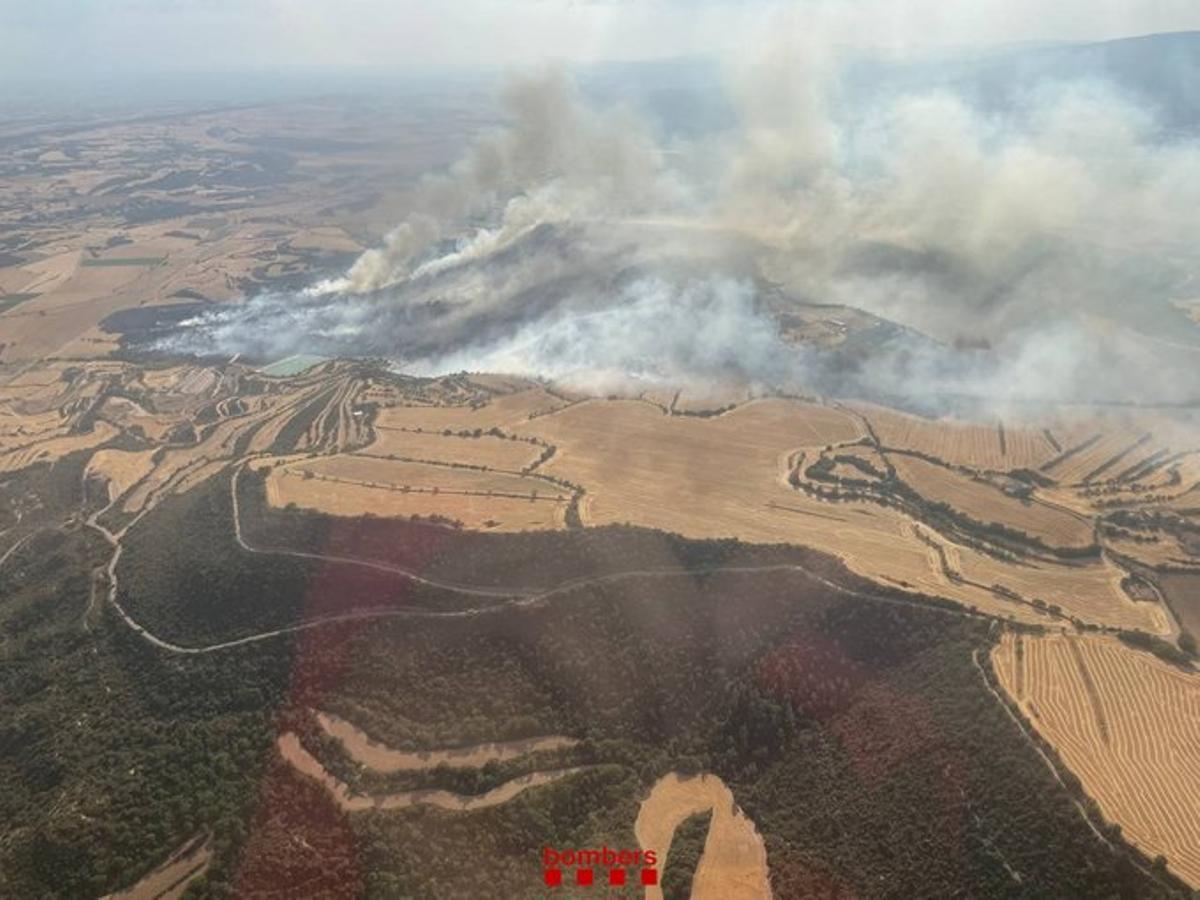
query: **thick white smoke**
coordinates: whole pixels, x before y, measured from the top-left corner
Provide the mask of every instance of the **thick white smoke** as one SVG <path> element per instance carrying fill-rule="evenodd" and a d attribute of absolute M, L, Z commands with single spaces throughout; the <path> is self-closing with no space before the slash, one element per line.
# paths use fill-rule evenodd
<path fill-rule="evenodd" d="M 964 394 L 1001 399 L 1191 399 L 1187 378 L 1198 358 L 1177 331 L 1184 319 L 1169 302 L 1200 266 L 1200 150 L 1194 140 L 1163 136 L 1152 113 L 1093 78 L 1035 86 L 1013 109 L 982 111 L 947 89 L 885 94 L 851 105 L 840 95 L 839 64 L 820 44 L 782 45 L 730 77 L 738 127 L 663 146 L 629 108 L 591 108 L 561 72 L 517 81 L 504 96 L 510 124 L 480 141 L 450 171 L 425 179 L 409 216 L 345 274 L 296 297 L 265 296 L 203 315 L 170 340 L 173 349 L 238 351 L 267 356 L 297 351 L 392 356 L 416 371 L 497 370 L 558 378 L 586 372 L 607 383 L 617 376 L 674 381 L 732 378 L 744 383 L 863 393 L 873 384 L 902 398 Z M 943 342 L 990 343 L 993 351 L 961 353 L 904 331 L 884 329 L 829 356 L 785 342 L 778 324 L 792 308 L 816 303 L 853 305 Z"/>

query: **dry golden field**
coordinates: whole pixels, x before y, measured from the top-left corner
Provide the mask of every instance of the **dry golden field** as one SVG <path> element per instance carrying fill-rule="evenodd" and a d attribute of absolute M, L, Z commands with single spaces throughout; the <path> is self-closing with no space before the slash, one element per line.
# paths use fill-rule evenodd
<path fill-rule="evenodd" d="M 375 425 L 376 438 L 363 453 L 378 456 L 394 456 L 407 459 L 458 463 L 508 471 L 519 471 L 535 462 L 542 455 L 543 447 L 525 440 L 512 440 L 485 434 L 478 438 L 461 436 L 454 434 L 447 436 L 440 432 L 403 430 Z"/>
<path fill-rule="evenodd" d="M 99 446 L 117 435 L 119 431 L 107 422 L 101 421 L 95 423 L 91 431 L 76 434 L 64 433 L 15 447 L 0 455 L 0 472 L 8 472 L 17 470 L 38 462 L 53 461 L 78 450 Z"/>
<path fill-rule="evenodd" d="M 267 481 L 268 498 L 274 506 L 294 505 L 342 515 L 369 515 L 407 517 L 441 517 L 478 530 L 512 531 L 563 528 L 571 493 L 554 484 L 531 477 L 459 467 L 395 461 L 371 456 L 343 455 L 296 461 L 272 470 Z"/>
<path fill-rule="evenodd" d="M 1063 484 L 1085 484 L 1106 478 L 1115 478 L 1118 474 L 1143 461 L 1162 448 L 1155 444 L 1153 433 L 1141 429 L 1137 424 L 1102 433 L 1096 438 L 1076 446 L 1081 448 L 1069 457 L 1045 466 L 1043 472 Z"/>
<path fill-rule="evenodd" d="M 473 494 L 509 496 L 517 499 L 549 502 L 570 500 L 570 492 L 558 486 L 532 477 L 439 464 L 400 461 L 355 454 L 339 454 L 291 464 L 284 470 L 300 474 L 311 473 L 314 478 L 325 478 L 377 486 L 388 490 L 409 488 L 415 491 L 468 492 Z"/>
<path fill-rule="evenodd" d="M 1009 471 L 1022 468 L 1036 468 L 1056 456 L 1056 451 L 1040 428 L 1012 423 L 975 423 L 952 419 L 927 419 L 876 406 L 863 404 L 855 407 L 870 423 L 884 448 L 908 450 L 934 457 L 951 465 L 994 471 Z"/>
<path fill-rule="evenodd" d="M 947 504 L 979 523 L 997 523 L 1030 535 L 1053 547 L 1085 547 L 1093 544 L 1093 524 L 1084 517 L 1034 500 L 1024 502 L 1008 495 L 997 487 L 919 458 L 893 452 L 888 457 L 901 479 L 928 500 Z"/>
<path fill-rule="evenodd" d="M 440 518 L 459 523 L 464 527 L 484 531 L 515 531 L 552 529 L 565 527 L 566 502 L 547 502 L 477 494 L 462 494 L 398 491 L 345 482 L 316 479 L 306 480 L 294 474 L 277 472 L 270 475 L 267 482 L 268 501 L 274 506 L 285 507 L 289 505 L 345 516 L 362 516 Z"/>
<path fill-rule="evenodd" d="M 1162 854 L 1175 873 L 1200 890 L 1200 723 L 1200 673 L 1181 671 L 1149 654 L 1131 649 L 1112 637 L 1063 635 L 1023 636 L 1008 633 L 994 651 L 991 660 L 1002 686 L 1097 802 L 1106 820 L 1120 824 L 1123 835 L 1151 857 Z"/>
<path fill-rule="evenodd" d="M 286 458 L 267 480 L 271 502 L 351 515 L 439 518 L 470 528 L 507 531 L 564 527 L 575 485 L 582 489 L 578 510 L 584 524 L 632 523 L 701 538 L 734 536 L 751 542 L 794 542 L 839 556 L 854 571 L 882 583 L 943 596 L 994 615 L 1036 622 L 1050 620 L 1031 604 L 1038 600 L 1088 622 L 1168 633 L 1171 626 L 1156 603 L 1133 603 L 1119 587 L 1125 573 L 1106 557 L 1066 565 L 1044 560 L 1002 560 L 962 545 L 890 507 L 864 501 L 831 502 L 792 487 L 787 476 L 800 457 L 813 460 L 826 446 L 886 468 L 876 449 L 857 443 L 867 435 L 861 418 L 837 407 L 778 398 L 756 400 L 714 417 L 672 415 L 644 400 L 575 399 L 517 379 L 458 376 L 425 383 L 359 378 L 344 364 L 328 363 L 299 377 L 266 379 L 266 390 L 235 396 L 245 368 L 184 366 L 148 370 L 114 362 L 71 367 L 61 363 L 19 369 L 0 393 L 0 466 L 15 466 L 103 443 L 121 430 L 159 449 L 151 470 L 148 455 L 127 458 L 108 450 L 92 468 L 112 481 L 123 513 L 136 514 L 169 495 L 188 489 L 246 456 Z M 1005 503 L 1040 516 L 1010 520 L 1015 527 L 1042 525 L 1047 536 L 1078 521 L 1046 506 L 1020 507 L 987 485 L 947 472 L 944 478 L 920 481 L 919 489 L 940 498 L 946 482 L 959 491 L 945 496 L 989 519 L 1000 519 Z M 70 432 L 110 384 L 122 389 L 105 400 L 90 431 Z M 379 404 L 378 421 L 370 431 L 360 412 L 363 403 Z M 552 448 L 554 452 L 530 477 L 517 474 Z M 943 474 L 936 466 L 908 461 L 908 470 Z M 442 434 L 445 429 L 483 432 L 479 438 Z M 1067 491 L 1090 515 L 1089 499 Z M 493 426 L 507 437 L 486 435 Z M 202 408 L 208 419 L 192 421 Z"/>
<path fill-rule="evenodd" d="M 506 431 L 529 418 L 562 408 L 571 402 L 548 392 L 540 387 L 531 387 L 513 393 L 497 395 L 483 406 L 396 406 L 380 410 L 376 425 L 390 428 L 411 429 L 421 428 L 426 431 L 440 432 L 446 429 L 453 431 L 498 428 Z"/>
<path fill-rule="evenodd" d="M 98 476 L 106 480 L 108 487 L 108 494 L 110 501 L 115 500 L 124 494 L 151 471 L 154 466 L 153 457 L 157 450 L 128 451 L 112 449 L 105 449 L 97 452 L 89 460 L 86 472 L 89 476 Z"/>
<path fill-rule="evenodd" d="M 763 400 L 710 419 L 665 416 L 648 405 L 629 401 L 590 401 L 532 421 L 518 430 L 554 443 L 559 452 L 540 470 L 584 487 L 581 515 L 586 524 L 636 523 L 698 537 L 735 536 L 748 541 L 801 543 L 836 555 L 861 575 L 949 597 L 991 613 L 1032 621 L 1045 621 L 1026 605 L 995 595 L 990 586 L 1000 585 L 1028 600 L 1039 599 L 1081 619 L 1166 633 L 1170 625 L 1156 604 L 1133 603 L 1119 587 L 1125 572 L 1103 557 L 1069 565 L 1046 561 L 1006 562 L 964 546 L 955 547 L 965 581 L 954 582 L 931 564 L 929 547 L 917 537 L 910 518 L 894 510 L 866 502 L 823 502 L 791 488 L 786 481 L 787 460 L 799 448 L 816 448 L 860 437 L 857 421 L 835 409 L 783 400 Z"/>
<path fill-rule="evenodd" d="M 1177 537 L 1166 533 L 1150 533 L 1144 532 L 1139 534 L 1140 540 L 1114 535 L 1105 535 L 1104 540 L 1105 547 L 1114 552 L 1153 568 L 1187 568 L 1196 567 L 1200 561 L 1189 553 Z"/>
<path fill-rule="evenodd" d="M 687 777 L 671 772 L 659 780 L 641 804 L 634 828 L 640 848 L 656 852 L 659 871 L 665 871 L 672 837 L 684 820 L 693 815 L 707 811 L 712 813 L 704 850 L 693 877 L 690 896 L 702 900 L 769 898 L 771 894 L 766 848 L 754 823 L 737 806 L 732 793 L 719 777 L 709 774 Z M 646 887 L 645 898 L 661 900 L 663 893 L 661 885 Z"/>

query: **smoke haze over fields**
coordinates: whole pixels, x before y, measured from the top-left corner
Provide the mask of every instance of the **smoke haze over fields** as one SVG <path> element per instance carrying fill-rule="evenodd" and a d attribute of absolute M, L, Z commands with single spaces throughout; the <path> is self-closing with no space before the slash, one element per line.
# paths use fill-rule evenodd
<path fill-rule="evenodd" d="M 1175 303 L 1200 296 L 1200 147 L 1192 111 L 1179 98 L 1193 98 L 1200 81 L 1200 35 L 1170 35 L 1119 44 L 1118 69 L 1063 50 L 1017 50 L 916 65 L 835 53 L 827 42 L 781 40 L 760 57 L 723 70 L 721 101 L 732 110 L 730 125 L 695 132 L 658 121 L 628 104 L 598 103 L 559 69 L 513 79 L 503 94 L 507 125 L 477 142 L 455 166 L 424 179 L 404 220 L 345 273 L 299 294 L 269 294 L 203 313 L 165 342 L 169 349 L 273 357 L 294 352 L 389 357 L 411 371 L 495 370 L 604 384 L 730 380 L 750 386 L 889 397 L 920 405 L 938 397 L 964 395 L 993 399 L 1190 401 L 1200 349 L 1195 329 Z M 791 340 L 781 323 L 818 303 L 866 310 L 880 319 L 832 348 Z"/>

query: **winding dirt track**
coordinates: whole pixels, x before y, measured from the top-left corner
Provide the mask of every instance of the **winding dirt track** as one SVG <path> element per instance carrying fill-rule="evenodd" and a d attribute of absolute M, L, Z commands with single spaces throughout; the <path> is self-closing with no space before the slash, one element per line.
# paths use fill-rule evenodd
<path fill-rule="evenodd" d="M 348 613 L 331 615 L 226 641 L 197 646 L 185 646 L 160 638 L 136 621 L 119 603 L 116 569 L 122 550 L 120 539 L 151 507 L 146 508 L 115 535 L 97 521 L 103 510 L 88 517 L 87 524 L 101 533 L 115 550 L 105 570 L 109 583 L 108 601 L 131 629 L 153 645 L 169 652 L 192 655 L 216 652 L 337 623 L 388 618 L 466 618 L 544 603 L 555 596 L 593 585 L 615 583 L 631 579 L 662 577 L 694 577 L 701 574 L 728 573 L 797 573 L 845 596 L 897 605 L 916 607 L 954 616 L 987 620 L 991 617 L 981 613 L 866 593 L 847 588 L 823 577 L 798 564 L 769 564 L 754 566 L 708 566 L 683 569 L 655 569 L 635 570 L 569 580 L 551 588 L 534 592 L 501 591 L 427 579 L 401 567 L 346 557 L 324 555 L 279 548 L 257 548 L 246 542 L 241 531 L 236 489 L 238 470 L 231 477 L 234 529 L 239 546 L 246 552 L 325 561 L 385 571 L 435 588 L 472 596 L 500 598 L 503 602 L 451 611 L 436 611 L 415 607 L 390 607 L 386 609 L 366 609 Z"/>
<path fill-rule="evenodd" d="M 555 781 L 584 770 L 584 767 L 534 772 L 514 778 L 481 795 L 464 795 L 441 789 L 426 789 L 371 796 L 351 793 L 349 787 L 326 770 L 323 765 L 304 748 L 295 734 L 289 732 L 279 736 L 277 746 L 284 759 L 298 771 L 322 784 L 341 808 L 348 812 L 376 809 L 400 809 L 420 805 L 427 805 L 455 811 L 470 811 L 504 804 L 529 788 Z"/>
<path fill-rule="evenodd" d="M 355 725 L 329 713 L 316 711 L 316 719 L 325 732 L 339 741 L 353 760 L 376 772 L 420 771 L 432 769 L 443 764 L 453 767 L 479 768 L 490 762 L 500 762 L 518 758 L 530 753 L 570 748 L 579 742 L 575 739 L 563 736 L 547 736 L 500 742 L 489 742 L 471 746 L 419 751 L 405 751 L 397 750 L 375 741 Z"/>

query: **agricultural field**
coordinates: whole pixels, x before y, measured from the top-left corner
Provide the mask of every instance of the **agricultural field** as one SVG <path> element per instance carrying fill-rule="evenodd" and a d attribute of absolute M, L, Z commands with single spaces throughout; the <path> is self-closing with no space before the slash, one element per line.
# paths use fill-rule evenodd
<path fill-rule="evenodd" d="M 301 462 L 272 473 L 267 482 L 267 497 L 272 504 L 283 508 L 289 505 L 346 516 L 366 515 L 426 519 L 483 531 L 516 531 L 563 528 L 570 498 L 547 492 L 547 484 L 512 476 L 487 479 L 474 478 L 465 470 L 446 468 L 413 468 L 406 471 L 383 470 L 373 465 L 364 474 L 360 466 L 353 469 L 361 478 L 331 473 L 329 465 L 318 471 Z M 345 467 L 333 465 L 332 470 L 340 473 Z M 534 499 L 533 491 L 542 492 Z"/>
<path fill-rule="evenodd" d="M 1181 624 L 1195 639 L 1200 640 L 1200 572 L 1194 567 L 1188 570 L 1166 571 L 1158 574 L 1157 581 Z"/>
<path fill-rule="evenodd" d="M 549 413 L 569 405 L 572 401 L 539 386 L 519 389 L 510 393 L 484 394 L 474 405 L 416 406 L 395 406 L 380 410 L 376 424 L 383 428 L 407 430 L 421 429 L 428 432 L 488 430 L 492 428 L 507 430 L 531 418 Z"/>
<path fill-rule="evenodd" d="M 963 466 L 978 470 L 1005 471 L 1026 468 L 1037 468 L 1054 457 L 1057 451 L 1042 429 L 1029 425 L 999 421 L 987 424 L 953 419 L 927 419 L 880 407 L 866 405 L 854 407 L 871 425 L 883 448 L 906 450 L 933 458 L 951 466 Z"/>
<path fill-rule="evenodd" d="M 179 322 L 261 294 L 281 296 L 339 274 L 394 226 L 430 170 L 445 169 L 464 139 L 499 124 L 473 93 L 448 105 L 422 93 L 394 110 L 328 100 L 38 126 L 28 133 L 0 121 L 0 618 L 0 896 L 265 898 L 298 881 L 315 896 L 478 897 L 471 869 L 448 871 L 444 860 L 487 854 L 493 896 L 527 896 L 542 883 L 537 847 L 559 845 L 655 848 L 664 880 L 649 896 L 1056 896 L 1175 896 L 1200 879 L 1198 671 L 1187 639 L 1200 631 L 1200 426 L 1192 409 L 1034 407 L 927 418 L 857 400 L 774 392 L 759 383 L 603 385 L 474 372 L 418 378 L 388 359 L 324 357 L 325 346 L 184 355 L 172 340 Z M 890 333 L 878 317 L 845 307 L 806 305 L 773 291 L 764 305 L 786 339 L 852 351 Z"/>
<path fill-rule="evenodd" d="M 543 453 L 544 447 L 527 439 L 518 439 L 485 433 L 476 437 L 473 432 L 445 435 L 441 432 L 400 430 L 393 427 L 377 424 L 373 427 L 377 438 L 362 452 L 367 455 L 423 461 L 454 463 L 510 472 L 518 472 L 536 463 Z"/>
<path fill-rule="evenodd" d="M 979 523 L 998 523 L 1013 530 L 1031 535 L 1049 547 L 1081 548 L 1094 544 L 1093 523 L 1083 516 L 1047 504 L 1035 499 L 1023 501 L 990 484 L 920 458 L 893 452 L 887 456 L 900 478 L 924 498 L 935 503 L 944 503 Z"/>
<path fill-rule="evenodd" d="M 715 776 L 707 774 L 685 779 L 677 773 L 669 773 L 657 782 L 640 806 L 634 829 L 640 846 L 645 849 L 671 848 L 673 836 L 686 819 L 699 813 L 712 811 L 708 831 L 690 888 L 690 896 L 699 900 L 739 897 L 754 898 L 771 896 L 766 849 L 761 836 L 743 811 L 739 809 L 729 788 Z M 664 892 L 660 886 L 646 889 L 646 898 L 661 900 Z M 659 865 L 665 870 L 670 862 L 669 851 L 661 854 Z"/>
<path fill-rule="evenodd" d="M 1172 871 L 1200 890 L 1200 808 L 1195 801 L 1200 778 L 1200 672 L 1184 671 L 1110 637 L 1051 635 L 1041 637 L 1008 633 L 993 652 L 992 662 L 1001 683 L 1042 738 L 1050 744 L 1096 802 L 1106 820 L 1121 826 L 1121 833 L 1151 857 L 1163 855 Z"/>

